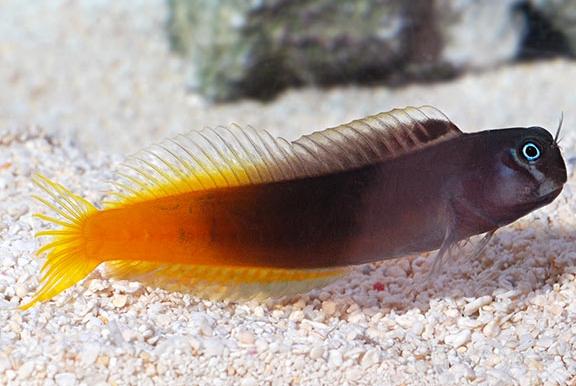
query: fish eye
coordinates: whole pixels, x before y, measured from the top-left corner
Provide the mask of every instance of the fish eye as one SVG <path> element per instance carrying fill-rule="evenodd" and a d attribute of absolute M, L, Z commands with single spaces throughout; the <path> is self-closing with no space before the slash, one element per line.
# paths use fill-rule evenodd
<path fill-rule="evenodd" d="M 532 141 L 530 141 L 523 144 L 521 151 L 522 156 L 529 162 L 533 162 L 538 160 L 541 156 L 542 155 L 542 151 L 540 145 Z"/>

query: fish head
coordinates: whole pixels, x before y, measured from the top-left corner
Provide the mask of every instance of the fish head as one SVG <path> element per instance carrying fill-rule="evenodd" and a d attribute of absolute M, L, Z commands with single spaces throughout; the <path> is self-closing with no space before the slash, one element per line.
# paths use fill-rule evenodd
<path fill-rule="evenodd" d="M 530 127 L 526 128 L 514 128 L 494 130 L 478 133 L 480 139 L 472 152 L 473 162 L 467 166 L 475 170 L 472 183 L 467 190 L 474 201 L 475 207 L 484 216 L 500 226 L 507 224 L 553 201 L 560 193 L 567 179 L 566 166 L 556 139 L 543 127 Z"/>

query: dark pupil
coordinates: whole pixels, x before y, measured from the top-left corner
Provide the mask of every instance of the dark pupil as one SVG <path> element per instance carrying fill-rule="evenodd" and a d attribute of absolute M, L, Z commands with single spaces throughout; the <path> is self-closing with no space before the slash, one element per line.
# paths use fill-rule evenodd
<path fill-rule="evenodd" d="M 538 151 L 534 145 L 527 145 L 525 151 L 526 155 L 530 158 L 533 158 L 537 156 L 538 155 Z"/>

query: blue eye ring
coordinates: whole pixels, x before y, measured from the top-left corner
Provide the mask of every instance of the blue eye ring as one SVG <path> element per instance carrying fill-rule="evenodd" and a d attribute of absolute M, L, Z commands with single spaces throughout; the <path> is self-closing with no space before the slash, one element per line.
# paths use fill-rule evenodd
<path fill-rule="evenodd" d="M 531 141 L 524 143 L 522 146 L 521 153 L 525 160 L 529 162 L 535 162 L 541 157 L 542 153 L 541 147 L 536 143 L 532 141 Z"/>

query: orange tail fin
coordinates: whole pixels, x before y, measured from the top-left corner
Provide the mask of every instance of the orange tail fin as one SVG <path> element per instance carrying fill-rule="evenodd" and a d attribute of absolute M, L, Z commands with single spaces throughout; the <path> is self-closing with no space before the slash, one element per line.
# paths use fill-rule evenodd
<path fill-rule="evenodd" d="M 50 299 L 83 279 L 101 263 L 85 256 L 83 225 L 87 217 L 96 212 L 97 208 L 84 199 L 74 194 L 62 186 L 51 181 L 47 178 L 38 174 L 33 177 L 33 182 L 47 194 L 47 198 L 32 196 L 37 200 L 53 210 L 60 218 L 51 217 L 43 214 L 34 214 L 38 218 L 57 225 L 56 229 L 41 231 L 36 234 L 37 237 L 50 237 L 51 241 L 37 250 L 38 255 L 46 253 L 47 258 L 42 268 L 42 277 L 40 281 L 40 287 L 29 302 L 20 306 L 22 310 L 28 309 L 40 302 Z"/>

